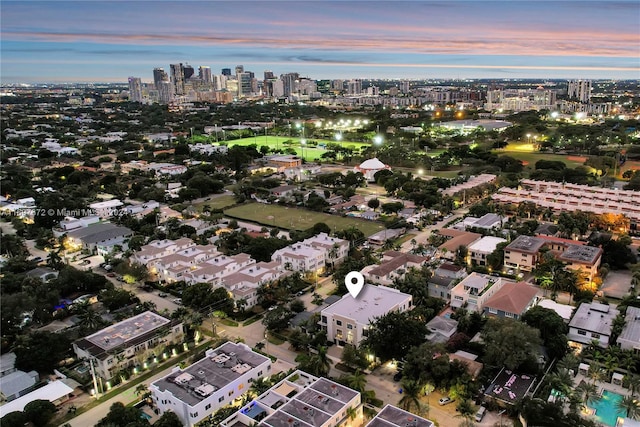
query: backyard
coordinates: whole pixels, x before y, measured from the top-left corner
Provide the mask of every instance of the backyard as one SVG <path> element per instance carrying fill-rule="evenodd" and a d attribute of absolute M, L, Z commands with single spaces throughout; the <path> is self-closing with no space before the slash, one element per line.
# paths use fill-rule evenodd
<path fill-rule="evenodd" d="M 302 230 L 307 229 L 318 223 L 325 223 L 333 230 L 340 230 L 355 226 L 367 236 L 375 233 L 381 230 L 383 226 L 376 222 L 344 217 L 318 212 L 314 212 L 301 209 L 285 207 L 278 205 L 269 205 L 253 203 L 249 203 L 228 209 L 224 211 L 225 215 L 255 222 L 266 225 L 277 226 L 284 229 L 291 229 Z"/>

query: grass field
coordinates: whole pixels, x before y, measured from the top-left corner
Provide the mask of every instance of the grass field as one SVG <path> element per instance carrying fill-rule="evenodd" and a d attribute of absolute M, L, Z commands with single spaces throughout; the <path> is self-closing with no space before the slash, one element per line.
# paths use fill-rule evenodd
<path fill-rule="evenodd" d="M 192 205 L 197 209 L 198 212 L 202 212 L 204 206 L 208 206 L 211 209 L 223 209 L 236 203 L 233 195 L 223 195 L 221 196 L 212 198 L 211 200 L 198 203 Z"/>
<path fill-rule="evenodd" d="M 300 143 L 300 138 L 293 137 L 267 136 L 264 135 L 253 138 L 245 138 L 228 141 L 229 148 L 235 145 L 247 146 L 253 144 L 257 145 L 258 149 L 262 146 L 266 145 L 273 149 L 291 148 L 295 150 L 297 155 L 304 157 L 308 161 L 312 161 L 319 158 L 326 150 L 322 148 L 303 146 Z M 357 150 L 364 146 L 369 146 L 370 144 L 366 143 L 342 141 L 341 145 L 345 147 L 351 147 Z M 336 143 L 335 140 L 314 139 L 312 140 L 320 144 Z M 295 142 L 290 145 L 284 145 L 283 143 L 289 140 Z"/>
<path fill-rule="evenodd" d="M 493 151 L 499 155 L 507 155 L 516 159 L 526 162 L 525 165 L 533 169 L 535 168 L 535 164 L 538 160 L 561 161 L 566 164 L 567 167 L 574 168 L 578 166 L 582 166 L 584 162 L 573 156 L 558 154 L 542 153 L 535 151 L 532 144 L 522 143 L 511 143 L 503 149 Z"/>
<path fill-rule="evenodd" d="M 331 229 L 340 230 L 355 226 L 368 236 L 382 229 L 382 225 L 375 222 L 317 212 L 308 211 L 303 209 L 291 208 L 278 205 L 269 205 L 254 203 L 249 203 L 225 210 L 224 213 L 233 217 L 260 223 L 266 225 L 274 225 L 286 229 L 305 230 L 320 222 L 327 224 Z"/>

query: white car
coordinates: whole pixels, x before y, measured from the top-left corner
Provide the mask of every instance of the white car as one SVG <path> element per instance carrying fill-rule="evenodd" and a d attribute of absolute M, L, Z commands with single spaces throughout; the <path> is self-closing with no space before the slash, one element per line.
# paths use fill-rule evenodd
<path fill-rule="evenodd" d="M 439 405 L 443 406 L 453 402 L 455 400 L 448 396 L 447 396 L 440 399 L 439 400 Z"/>

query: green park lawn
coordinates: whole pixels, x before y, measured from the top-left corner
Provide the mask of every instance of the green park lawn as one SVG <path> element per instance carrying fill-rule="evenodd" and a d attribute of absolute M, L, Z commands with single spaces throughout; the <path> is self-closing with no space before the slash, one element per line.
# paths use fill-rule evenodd
<path fill-rule="evenodd" d="M 503 149 L 493 151 L 499 155 L 507 155 L 527 163 L 525 166 L 535 169 L 535 163 L 539 160 L 556 161 L 560 161 L 570 168 L 574 168 L 578 166 L 582 166 L 584 162 L 579 160 L 581 156 L 570 156 L 563 154 L 541 153 L 533 150 L 532 144 L 520 143 L 511 143 Z"/>
<path fill-rule="evenodd" d="M 341 230 L 354 226 L 363 232 L 367 236 L 375 233 L 384 227 L 380 224 L 375 222 L 353 218 L 345 217 L 295 208 L 290 208 L 278 205 L 270 205 L 254 203 L 249 203 L 224 210 L 225 214 L 236 218 L 255 222 L 266 225 L 274 225 L 284 229 L 306 230 L 317 223 L 325 223 L 333 230 Z"/>
<path fill-rule="evenodd" d="M 259 136 L 228 141 L 228 146 L 231 147 L 235 145 L 247 146 L 253 144 L 257 145 L 258 149 L 262 146 L 266 145 L 273 149 L 291 148 L 295 150 L 296 154 L 308 161 L 312 161 L 319 158 L 326 150 L 321 148 L 306 146 L 303 147 L 300 143 L 300 138 L 293 137 L 269 136 L 261 135 Z M 357 150 L 370 145 L 366 143 L 344 141 L 340 143 L 345 147 L 351 147 Z M 322 144 L 336 143 L 335 140 L 314 139 L 312 141 Z M 287 145 L 284 144 L 285 141 L 293 141 L 293 144 Z"/>
<path fill-rule="evenodd" d="M 217 197 L 212 197 L 211 200 L 193 204 L 193 205 L 197 210 L 198 212 L 202 212 L 204 206 L 208 206 L 210 210 L 211 209 L 223 209 L 236 203 L 234 196 L 230 195 L 224 195 Z"/>

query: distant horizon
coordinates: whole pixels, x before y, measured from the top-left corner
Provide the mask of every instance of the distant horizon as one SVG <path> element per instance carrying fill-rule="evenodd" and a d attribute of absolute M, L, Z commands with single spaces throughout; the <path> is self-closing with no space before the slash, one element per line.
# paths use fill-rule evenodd
<path fill-rule="evenodd" d="M 640 35 L 637 19 L 640 14 L 640 2 L 633 0 L 587 2 L 567 1 L 400 1 L 396 2 L 328 1 L 291 2 L 287 1 L 127 1 L 26 1 L 4 0 L 2 4 L 2 20 L 0 48 L 0 84 L 51 82 L 124 82 L 130 76 L 140 77 L 145 82 L 152 82 L 152 68 L 161 67 L 168 71 L 169 63 L 181 63 L 210 66 L 214 74 L 241 64 L 261 78 L 264 69 L 270 69 L 278 75 L 294 71 L 313 79 L 479 79 L 483 78 L 564 79 L 603 79 L 640 80 Z"/>

